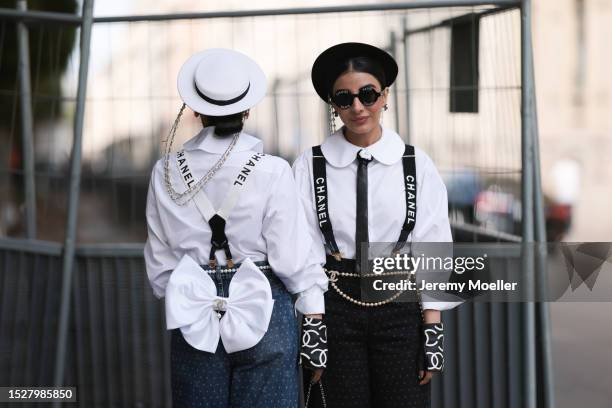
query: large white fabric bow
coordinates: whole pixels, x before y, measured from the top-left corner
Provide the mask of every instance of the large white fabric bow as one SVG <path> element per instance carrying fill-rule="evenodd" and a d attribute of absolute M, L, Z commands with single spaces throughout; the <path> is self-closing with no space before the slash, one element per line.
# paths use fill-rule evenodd
<path fill-rule="evenodd" d="M 261 340 L 267 331 L 273 308 L 273 302 L 269 281 L 257 266 L 248 258 L 243 261 L 230 282 L 229 289 L 229 296 L 226 298 L 218 296 L 215 284 L 209 275 L 189 255 L 185 255 L 171 274 L 166 290 L 166 318 L 168 330 L 180 328 L 185 339 L 194 348 L 215 354 L 220 338 L 227 353 L 237 352 L 254 346 Z M 226 311 L 219 320 L 219 311 Z"/>

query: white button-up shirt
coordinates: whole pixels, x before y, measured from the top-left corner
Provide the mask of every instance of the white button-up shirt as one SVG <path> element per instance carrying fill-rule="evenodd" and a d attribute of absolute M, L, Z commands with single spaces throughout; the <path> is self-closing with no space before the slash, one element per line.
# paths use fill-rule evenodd
<path fill-rule="evenodd" d="M 406 216 L 406 203 L 403 167 L 401 159 L 405 149 L 405 144 L 398 134 L 384 127 L 381 138 L 375 143 L 365 148 L 353 144 L 346 140 L 341 129 L 327 138 L 320 147 L 327 162 L 326 170 L 328 198 L 328 210 L 336 242 L 343 258 L 355 258 L 356 200 L 357 155 L 360 150 L 364 150 L 361 155 L 370 155 L 374 159 L 368 166 L 368 223 L 369 241 L 384 243 L 397 241 Z M 432 161 L 422 150 L 415 148 L 417 187 L 417 212 L 415 226 L 408 238 L 408 242 L 452 242 L 452 238 L 448 216 L 446 187 Z M 300 190 L 309 225 L 309 229 L 315 240 L 319 242 L 318 249 L 320 253 L 325 251 L 325 240 L 319 228 L 314 198 L 312 150 L 308 149 L 297 158 L 293 166 L 294 174 Z M 427 301 L 423 298 L 423 309 L 445 310 L 456 306 L 460 302 Z"/>
<path fill-rule="evenodd" d="M 273 271 L 284 284 L 291 294 L 300 294 L 295 307 L 304 314 L 324 313 L 323 295 L 327 288 L 327 278 L 321 266 L 324 262 L 325 254 L 315 250 L 297 189 L 289 164 L 281 158 L 267 155 L 257 164 L 226 221 L 225 231 L 234 262 L 241 262 L 247 258 L 253 261 L 268 261 Z M 148 230 L 148 237 L 144 251 L 147 274 L 154 293 L 159 298 L 164 297 L 170 275 L 184 255 L 188 255 L 200 265 L 208 264 L 210 250 L 211 229 L 192 200 L 181 207 L 170 198 L 164 182 L 164 158 L 154 165 L 149 186 L 146 211 Z M 229 191 L 233 181 L 248 159 L 256 152 L 262 152 L 262 142 L 255 137 L 242 133 L 226 162 L 203 189 L 214 208 L 218 210 Z M 213 127 L 207 127 L 183 145 L 194 178 L 196 182 L 214 165 L 229 145 L 231 138 L 215 137 Z M 172 154 L 169 161 L 172 186 L 177 192 L 185 191 L 186 187 L 181 177 L 175 160 L 176 155 Z M 217 251 L 216 255 L 221 265 L 226 261 L 223 251 Z"/>

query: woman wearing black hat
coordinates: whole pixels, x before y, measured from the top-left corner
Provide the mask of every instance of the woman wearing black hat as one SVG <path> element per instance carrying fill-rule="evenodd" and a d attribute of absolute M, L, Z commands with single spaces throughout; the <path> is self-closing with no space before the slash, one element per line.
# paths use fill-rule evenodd
<path fill-rule="evenodd" d="M 358 43 L 343 43 L 330 48 L 317 57 L 312 69 L 312 82 L 319 96 L 330 105 L 331 115 L 339 116 L 344 126 L 330 135 L 323 144 L 306 151 L 295 161 L 294 170 L 313 236 L 320 243 L 319 250 L 326 253 L 326 269 L 332 288 L 325 294 L 329 352 L 327 368 L 321 379 L 321 392 L 311 392 L 308 396 L 310 406 L 328 406 L 332 408 L 426 407 L 430 399 L 429 382 L 434 371 L 442 371 L 443 359 L 441 311 L 456 306 L 457 302 L 437 302 L 422 296 L 421 306 L 415 302 L 394 302 L 392 297 L 378 301 L 369 301 L 361 297 L 362 284 L 369 278 L 368 251 L 360 251 L 371 242 L 395 242 L 395 250 L 401 249 L 406 242 L 452 242 L 448 218 L 446 189 L 431 159 L 421 150 L 405 144 L 397 133 L 380 125 L 382 112 L 387 109 L 388 88 L 397 77 L 397 64 L 388 53 L 370 45 Z M 312 384 L 306 384 L 307 391 L 312 390 Z"/>

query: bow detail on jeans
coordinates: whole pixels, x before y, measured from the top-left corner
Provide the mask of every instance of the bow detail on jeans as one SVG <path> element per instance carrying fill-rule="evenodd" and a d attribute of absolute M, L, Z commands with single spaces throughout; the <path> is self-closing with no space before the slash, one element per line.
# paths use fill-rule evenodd
<path fill-rule="evenodd" d="M 262 339 L 266 332 L 271 318 L 274 300 L 272 299 L 271 288 L 268 280 L 258 267 L 248 258 L 242 262 L 229 284 L 229 294 L 227 298 L 217 296 L 217 289 L 211 277 L 189 256 L 185 254 L 171 275 L 166 290 L 166 318 L 168 330 L 180 328 L 187 343 L 200 350 L 215 354 L 220 338 L 227 353 L 237 352 L 254 346 Z M 221 311 L 225 312 L 221 317 Z"/>

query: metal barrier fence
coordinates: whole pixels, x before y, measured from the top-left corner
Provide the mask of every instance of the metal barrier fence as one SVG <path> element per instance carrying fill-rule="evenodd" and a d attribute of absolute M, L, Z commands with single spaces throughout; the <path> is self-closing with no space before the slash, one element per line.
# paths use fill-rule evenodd
<path fill-rule="evenodd" d="M 141 242 L 145 239 L 144 207 L 151 168 L 160 155 L 160 146 L 181 104 L 176 91 L 176 73 L 187 56 L 208 47 L 231 47 L 249 54 L 262 66 L 269 80 L 268 94 L 251 112 L 245 131 L 263 139 L 265 152 L 279 155 L 291 161 L 297 154 L 322 141 L 327 130 L 326 106 L 311 88 L 309 68 L 319 51 L 339 41 L 365 41 L 384 48 L 394 55 L 400 67 L 398 78 L 390 89 L 389 110 L 384 113 L 383 124 L 429 154 L 449 186 L 451 217 L 519 234 L 519 214 L 513 211 L 511 224 L 500 225 L 484 216 L 473 217 L 475 189 L 495 188 L 511 195 L 516 207 L 520 199 L 520 11 L 505 1 L 500 7 L 456 1 L 456 7 L 410 8 L 400 3 L 347 7 L 241 13 L 237 12 L 95 18 L 91 28 L 91 67 L 81 85 L 87 89 L 87 108 L 84 112 L 79 169 L 79 209 L 76 227 L 78 243 Z M 19 118 L 22 92 L 13 84 L 0 83 L 1 120 L 12 116 L 16 125 L 0 123 L 0 161 L 0 235 L 62 242 L 65 233 L 69 191 L 66 181 L 72 141 L 70 127 L 76 99 L 79 63 L 76 52 L 62 66 L 63 44 L 67 38 L 74 38 L 78 28 L 68 23 L 26 20 L 30 36 L 32 82 L 31 86 L 32 130 L 34 177 L 20 167 Z M 11 66 L 6 62 L 13 39 L 2 35 L 16 26 L 0 9 L 0 75 L 15 75 Z M 191 114 L 185 114 L 176 136 L 176 147 L 196 133 L 201 125 Z M 46 92 L 40 78 L 47 69 L 62 77 L 63 91 Z M 468 83 L 453 83 L 452 78 L 462 73 L 455 66 L 475 60 Z M 33 194 L 21 195 L 22 185 L 33 184 Z M 457 27 L 474 35 L 459 36 Z M 451 58 L 451 50 L 457 48 L 459 57 Z M 19 211 L 22 202 L 29 211 Z M 1 216 L 12 211 L 13 217 Z"/>
<path fill-rule="evenodd" d="M 166 407 L 171 405 L 169 377 L 169 337 L 165 329 L 163 302 L 153 297 L 147 280 L 142 257 L 142 246 L 130 245 L 119 248 L 78 248 L 70 298 L 72 306 L 68 329 L 64 383 L 76 386 L 79 406 L 86 407 L 136 406 L 145 407 Z M 0 280 L 1 286 L 0 311 L 0 382 L 3 386 L 48 386 L 54 382 L 55 358 L 62 279 L 61 249 L 60 245 L 2 240 L 0 244 Z"/>

